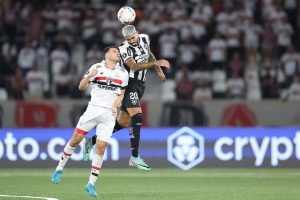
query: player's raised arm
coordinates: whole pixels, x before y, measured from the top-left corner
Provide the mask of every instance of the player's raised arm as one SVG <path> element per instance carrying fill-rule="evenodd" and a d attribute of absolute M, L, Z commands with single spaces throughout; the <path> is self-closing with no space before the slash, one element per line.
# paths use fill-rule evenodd
<path fill-rule="evenodd" d="M 98 70 L 94 68 L 94 69 L 85 76 L 84 76 L 80 82 L 79 86 L 79 90 L 82 91 L 83 91 L 87 88 L 90 81 L 90 77 L 91 78 L 96 75 L 98 71 L 96 71 Z"/>
<path fill-rule="evenodd" d="M 160 66 L 154 66 L 154 68 L 158 75 L 161 80 L 164 81 L 166 80 L 166 77 L 162 70 Z M 149 59 L 150 63 L 152 61 L 156 61 L 156 59 L 154 55 L 150 49 L 150 47 L 148 51 L 149 55 Z"/>
<path fill-rule="evenodd" d="M 157 60 L 158 61 L 153 61 L 145 63 L 136 63 L 134 59 L 130 57 L 125 62 L 125 63 L 128 67 L 134 71 L 138 71 L 151 68 L 153 67 L 156 68 L 162 66 L 160 67 L 164 67 L 169 68 L 170 66 L 168 61 L 163 59 Z"/>

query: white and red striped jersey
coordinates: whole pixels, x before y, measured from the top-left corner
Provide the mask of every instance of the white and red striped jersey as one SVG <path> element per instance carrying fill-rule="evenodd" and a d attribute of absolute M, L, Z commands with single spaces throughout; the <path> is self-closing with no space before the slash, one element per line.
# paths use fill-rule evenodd
<path fill-rule="evenodd" d="M 94 69 L 98 69 L 98 72 L 94 77 L 90 78 L 91 90 L 91 99 L 89 103 L 90 104 L 102 107 L 108 108 L 112 108 L 114 102 L 117 97 L 117 96 L 121 94 L 121 90 L 125 88 L 128 84 L 128 72 L 117 64 L 117 65 L 116 69 L 110 69 L 106 66 L 104 61 L 100 62 L 102 63 L 97 63 L 91 66 L 90 68 L 84 76 L 85 77 L 87 77 L 90 72 Z"/>

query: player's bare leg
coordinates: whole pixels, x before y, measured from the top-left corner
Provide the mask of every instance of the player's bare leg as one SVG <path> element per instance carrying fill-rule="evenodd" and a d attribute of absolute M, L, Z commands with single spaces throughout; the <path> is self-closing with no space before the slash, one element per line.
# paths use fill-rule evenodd
<path fill-rule="evenodd" d="M 91 167 L 91 171 L 88 184 L 87 184 L 85 188 L 89 195 L 96 197 L 97 195 L 94 185 L 96 182 L 100 172 L 102 165 L 103 161 L 103 157 L 105 150 L 107 146 L 107 143 L 103 141 L 99 140 L 97 140 L 96 143 L 95 153 L 92 162 Z"/>
<path fill-rule="evenodd" d="M 64 167 L 71 156 L 76 148 L 83 139 L 85 135 L 77 131 L 77 129 L 76 128 L 72 137 L 69 141 L 64 148 L 63 153 L 59 162 L 54 173 L 53 174 L 51 178 L 52 183 L 57 184 L 61 181 L 60 180 L 62 173 Z"/>
<path fill-rule="evenodd" d="M 130 166 L 134 166 L 142 170 L 151 170 L 151 169 L 144 161 L 140 156 L 139 153 L 140 132 L 140 131 L 143 120 L 142 112 L 141 107 L 135 107 L 133 108 L 127 108 L 128 113 L 131 118 L 130 133 L 130 137 L 132 156 L 130 157 L 129 164 Z"/>

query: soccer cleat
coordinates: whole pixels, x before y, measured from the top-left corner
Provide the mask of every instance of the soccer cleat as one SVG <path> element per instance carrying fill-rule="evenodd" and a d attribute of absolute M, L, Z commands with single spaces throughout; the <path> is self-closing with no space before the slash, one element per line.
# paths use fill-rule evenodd
<path fill-rule="evenodd" d="M 139 169 L 148 171 L 152 169 L 144 162 L 144 161 L 140 156 L 136 157 L 131 156 L 129 162 L 129 166 L 133 167 L 137 167 Z"/>
<path fill-rule="evenodd" d="M 52 183 L 57 184 L 60 182 L 61 174 L 62 174 L 62 170 L 56 170 L 53 174 L 51 178 Z"/>
<path fill-rule="evenodd" d="M 84 161 L 88 161 L 89 160 L 89 156 L 91 151 L 93 147 L 92 138 L 85 138 L 85 141 L 83 149 L 83 159 Z"/>
<path fill-rule="evenodd" d="M 90 183 L 88 183 L 85 188 L 86 190 L 89 194 L 90 195 L 94 197 L 98 196 L 97 195 L 97 194 L 95 190 L 94 185 L 93 185 Z"/>

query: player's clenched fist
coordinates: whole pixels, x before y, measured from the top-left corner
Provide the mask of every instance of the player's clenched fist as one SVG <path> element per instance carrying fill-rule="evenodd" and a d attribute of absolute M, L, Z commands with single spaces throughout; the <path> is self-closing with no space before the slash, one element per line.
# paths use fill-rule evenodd
<path fill-rule="evenodd" d="M 93 69 L 89 74 L 88 77 L 91 78 L 93 77 L 97 74 L 98 70 L 97 69 Z"/>
<path fill-rule="evenodd" d="M 156 63 L 154 63 L 156 66 L 170 68 L 170 65 L 168 61 L 164 59 L 160 59 L 154 62 Z"/>

